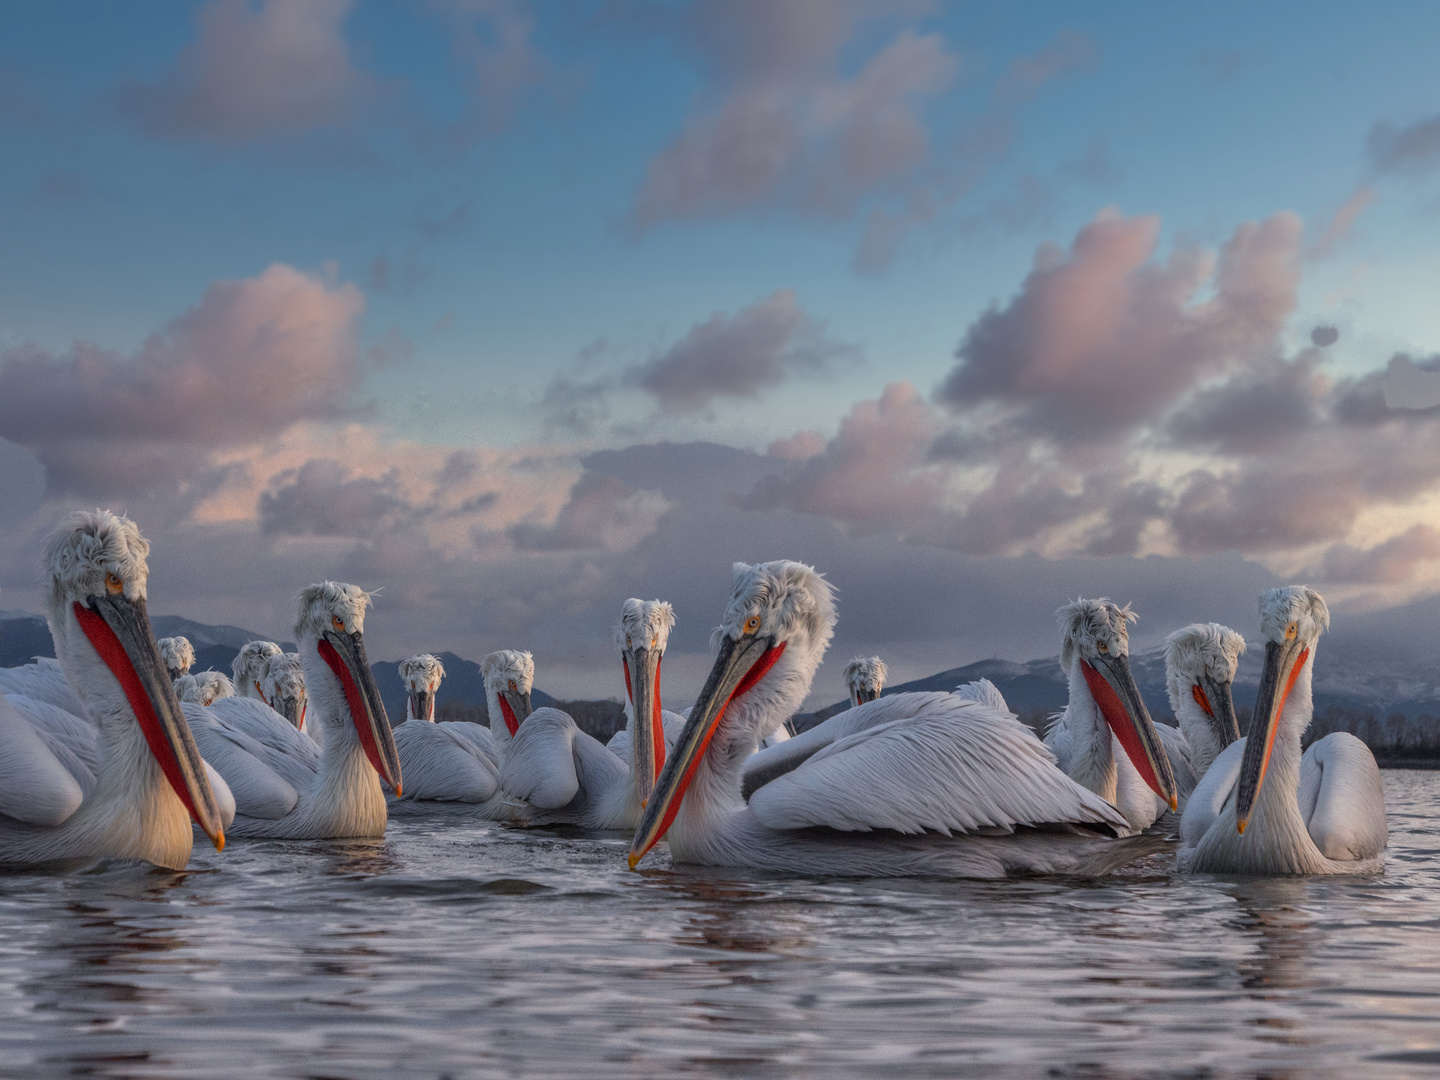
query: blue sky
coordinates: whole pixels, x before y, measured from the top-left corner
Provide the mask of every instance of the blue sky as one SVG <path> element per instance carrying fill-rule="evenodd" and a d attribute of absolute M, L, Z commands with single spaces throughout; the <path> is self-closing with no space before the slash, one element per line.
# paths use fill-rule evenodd
<path fill-rule="evenodd" d="M 1291 212 L 1283 296 L 1263 327 L 1216 340 L 1186 393 L 1255 371 L 1256 356 L 1314 365 L 1330 385 L 1440 350 L 1437 249 L 1440 82 L 1431 57 L 1440 13 L 1429 5 L 991 6 L 886 2 L 763 4 L 444 2 L 417 4 L 212 0 L 208 4 L 29 5 L 10 15 L 0 51 L 0 381 L 21 379 L 18 355 L 71 371 L 74 341 L 94 343 L 127 372 L 190 311 L 199 326 L 226 302 L 204 300 L 215 283 L 257 281 L 277 264 L 303 277 L 285 279 L 325 310 L 340 391 L 210 442 L 154 424 L 158 443 L 211 469 L 168 486 L 56 465 L 56 436 L 0 419 L 16 472 L 47 470 L 17 485 L 4 605 L 23 606 L 35 538 L 76 498 L 126 503 L 178 548 L 242 541 L 277 574 L 375 569 L 388 537 L 416 537 L 419 477 L 393 471 L 458 449 L 549 463 L 549 480 L 464 536 L 438 540 L 431 506 L 423 549 L 449 572 L 513 574 L 517 550 L 548 552 L 544 576 L 608 582 L 506 627 L 547 640 L 583 674 L 591 653 L 551 625 L 602 626 L 629 588 L 641 588 L 678 500 L 626 480 L 634 543 L 606 542 L 625 570 L 603 567 L 571 541 L 526 539 L 515 527 L 560 529 L 592 451 L 701 440 L 753 453 L 810 430 L 814 449 L 779 461 L 847 460 L 840 422 L 894 381 L 909 383 L 926 403 L 956 365 L 955 349 L 987 309 L 1010 310 L 1045 244 L 1064 253 L 1100 214 L 1156 217 L 1151 268 L 1182 252 L 1219 252 L 1244 224 Z M 1424 526 L 1433 484 L 1406 478 L 1403 493 L 1285 545 L 1158 538 L 1159 517 L 1127 557 L 1234 558 L 1273 574 L 1332 574 L 1343 607 L 1405 604 L 1440 591 Z M 1041 533 L 987 546 L 918 520 L 877 521 L 795 488 L 735 517 L 737 558 L 759 514 L 799 515 L 845 536 L 962 551 L 966 558 L 1094 558 L 1095 544 Z M 325 492 L 383 492 L 387 524 L 281 525 L 268 516 L 308 459 L 341 462 Z M 1131 446 L 1126 475 L 1178 487 L 1177 452 L 1153 442 L 1178 397 L 1155 398 L 1153 423 L 1108 433 Z M 174 602 L 195 617 L 280 617 L 186 579 Z M 215 388 L 234 410 L 289 393 L 287 358 L 261 386 L 235 387 L 250 360 L 235 360 Z M 1411 570 L 1341 574 L 1335 566 L 1408 534 Z M 995 456 L 926 488 L 935 512 L 957 513 Z M 472 654 L 502 634 L 469 617 L 444 630 L 445 645 Z M 426 583 L 418 579 L 394 648 L 424 645 Z M 972 431 L 981 415 L 951 399 L 928 427 Z M 1180 301 L 1192 313 L 1215 296 L 1218 279 L 1201 272 Z M 1044 650 L 1049 626 L 1006 636 L 1010 653 Z M 936 625 L 933 652 L 987 653 Z M 750 346 L 761 351 L 745 371 L 705 374 Z M 1314 327 L 1335 326 L 1339 340 L 1306 361 Z M 1014 408 L 1019 385 L 967 382 Z M 198 497 L 199 487 L 232 484 L 224 513 Z M 335 433 L 347 424 L 370 440 L 363 455 Z M 1054 490 L 1098 476 L 1099 456 Z M 906 460 L 913 475 L 938 459 L 929 449 Z M 88 421 L 57 406 L 56 424 Z M 484 601 L 514 601 L 497 582 Z"/>

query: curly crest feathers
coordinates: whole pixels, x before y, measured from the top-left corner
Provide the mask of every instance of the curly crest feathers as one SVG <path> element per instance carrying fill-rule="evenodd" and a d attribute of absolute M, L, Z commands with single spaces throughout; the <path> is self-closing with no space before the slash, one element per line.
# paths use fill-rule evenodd
<path fill-rule="evenodd" d="M 1128 655 L 1128 624 L 1139 619 L 1128 604 L 1121 608 L 1107 597 L 1092 599 L 1078 598 L 1056 610 L 1056 619 L 1063 636 L 1060 660 L 1062 669 L 1069 671 L 1076 653 L 1093 654 L 1101 641 L 1119 655 Z"/>
<path fill-rule="evenodd" d="M 51 607 L 56 610 L 70 600 L 80 600 L 106 592 L 105 576 L 112 573 L 123 582 L 124 594 L 132 600 L 145 600 L 150 545 L 132 520 L 99 508 L 94 510 L 72 512 L 47 542 L 44 562 L 51 589 Z"/>

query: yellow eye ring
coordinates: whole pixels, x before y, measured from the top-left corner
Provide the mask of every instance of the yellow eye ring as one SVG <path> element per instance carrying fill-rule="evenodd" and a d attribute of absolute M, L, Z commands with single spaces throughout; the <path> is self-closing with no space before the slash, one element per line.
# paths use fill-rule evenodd
<path fill-rule="evenodd" d="M 109 593 L 114 594 L 120 594 L 123 590 L 124 585 L 122 580 L 116 575 L 112 573 L 107 573 L 105 577 L 105 584 Z"/>
<path fill-rule="evenodd" d="M 761 620 L 759 616 L 753 615 L 746 620 L 743 629 L 744 634 L 752 634 L 759 630 Z"/>
<path fill-rule="evenodd" d="M 332 626 L 336 631 L 345 632 L 345 623 L 337 616 L 332 616 Z"/>
<path fill-rule="evenodd" d="M 1100 653 L 1108 653 L 1109 649 L 1107 643 L 1103 641 L 1097 643 L 1097 648 Z"/>
<path fill-rule="evenodd" d="M 1287 639 L 1295 637 L 1298 631 L 1298 624 L 1293 622 L 1287 627 L 1286 636 Z"/>

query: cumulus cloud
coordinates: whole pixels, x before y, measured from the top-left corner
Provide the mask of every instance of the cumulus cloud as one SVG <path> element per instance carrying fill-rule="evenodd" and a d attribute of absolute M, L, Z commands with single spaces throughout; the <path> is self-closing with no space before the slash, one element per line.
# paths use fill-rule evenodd
<path fill-rule="evenodd" d="M 234 143 L 320 130 L 346 121 L 369 87 L 368 79 L 353 66 L 342 28 L 352 6 L 351 0 L 264 0 L 257 6 L 248 0 L 210 0 L 197 14 L 197 39 L 180 54 L 173 69 L 156 83 L 123 86 L 118 95 L 118 106 L 147 132 L 162 138 Z"/>
<path fill-rule="evenodd" d="M 808 0 L 776 5 L 759 0 L 701 0 L 686 15 L 686 37 L 706 65 L 710 80 L 705 103 L 695 111 L 678 137 L 651 161 L 631 214 L 639 229 L 664 219 L 709 216 L 777 201 L 824 214 L 847 212 L 859 197 L 890 178 L 908 172 L 925 159 L 930 149 L 919 112 L 924 102 L 946 88 L 959 62 L 940 37 L 903 28 L 848 75 L 843 69 L 842 52 L 865 23 L 876 16 L 911 9 L 914 5 Z"/>
<path fill-rule="evenodd" d="M 628 551 L 652 532 L 671 503 L 655 491 L 637 491 L 615 478 L 586 471 L 573 487 L 568 500 L 551 522 L 543 524 L 531 521 L 517 523 L 508 530 L 509 537 L 519 548 L 536 551 L 571 551 L 599 548 L 614 552 Z"/>
<path fill-rule="evenodd" d="M 982 315 L 964 334 L 955 366 L 930 405 L 908 386 L 892 385 L 875 402 L 861 402 L 824 447 L 755 481 L 737 502 L 748 509 L 786 509 L 827 518 L 854 535 L 878 534 L 984 557 L 1212 557 L 1235 552 L 1286 573 L 1303 573 L 1346 594 L 1403 598 L 1440 587 L 1440 566 L 1429 521 L 1440 504 L 1440 412 L 1431 385 L 1440 362 L 1395 358 L 1387 369 L 1343 378 L 1333 374 L 1318 346 L 1287 356 L 1282 338 L 1296 307 L 1301 229 L 1287 214 L 1238 228 L 1217 255 L 1189 248 L 1157 260 L 1158 221 L 1105 216 L 1085 228 L 1068 251 L 1043 247 L 1017 298 Z"/>
<path fill-rule="evenodd" d="M 173 485 L 202 467 L 208 451 L 276 434 L 304 419 L 338 419 L 354 409 L 351 397 L 356 377 L 356 324 L 365 303 L 359 291 L 277 263 L 255 278 L 213 283 L 198 303 L 127 357 L 83 341 L 58 355 L 29 344 L 0 353 L 0 436 L 36 450 L 52 489 L 81 493 L 126 492 Z"/>
<path fill-rule="evenodd" d="M 823 327 L 804 311 L 792 290 L 781 290 L 732 315 L 717 313 L 692 327 L 685 336 L 652 360 L 631 370 L 627 378 L 655 397 L 661 408 L 671 411 L 697 411 L 719 398 L 751 398 L 795 375 L 821 371 L 831 361 L 850 350 L 827 338 Z"/>
<path fill-rule="evenodd" d="M 1052 245 L 1042 246 L 1018 295 L 1003 307 L 992 307 L 969 328 L 956 353 L 958 362 L 939 389 L 939 400 L 958 412 L 995 404 L 1014 409 L 1021 425 L 1074 439 L 1119 435 L 1157 415 L 1199 378 L 1224 371 L 1274 347 L 1278 331 L 1295 306 L 1301 224 L 1292 214 L 1282 214 L 1237 228 L 1217 258 L 1196 249 L 1179 249 L 1162 263 L 1155 260 L 1160 222 L 1154 217 L 1126 218 L 1108 211 L 1081 230 L 1067 253 Z"/>

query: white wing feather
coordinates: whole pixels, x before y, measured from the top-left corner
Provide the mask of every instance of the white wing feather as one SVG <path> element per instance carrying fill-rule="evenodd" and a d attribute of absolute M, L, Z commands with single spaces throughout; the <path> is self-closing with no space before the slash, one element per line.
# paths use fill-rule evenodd
<path fill-rule="evenodd" d="M 39 658 L 34 663 L 14 668 L 0 668 L 0 693 L 17 693 L 58 707 L 74 715 L 89 720 L 80 700 L 71 687 L 57 661 L 52 658 Z"/>
<path fill-rule="evenodd" d="M 892 830 L 904 833 L 931 831 L 945 833 L 1012 828 L 1017 825 L 1056 823 L 1104 824 L 1122 830 L 1128 825 L 1116 809 L 1060 772 L 1052 756 L 1028 728 L 1009 716 L 949 694 L 912 694 L 879 699 L 912 714 L 869 726 L 813 754 L 802 766 L 760 788 L 751 797 L 750 808 L 760 822 L 770 828 L 789 829 L 823 826 L 844 831 Z M 906 704 L 905 698 L 924 699 Z"/>
<path fill-rule="evenodd" d="M 475 743 L 453 730 L 460 727 L 479 727 L 473 724 L 439 723 L 411 720 L 394 728 L 393 734 L 400 760 L 406 799 L 481 803 L 491 798 L 496 790 L 499 777 L 494 763 L 480 751 Z"/>
<path fill-rule="evenodd" d="M 247 736 L 260 746 L 260 752 L 250 751 L 293 787 L 302 790 L 309 786 L 319 769 L 321 751 L 314 741 L 301 732 L 282 716 L 259 700 L 235 696 L 216 700 L 208 708 L 230 731 Z"/>
<path fill-rule="evenodd" d="M 1354 861 L 1375 858 L 1383 852 L 1389 840 L 1380 771 L 1370 750 L 1360 739 L 1348 733 L 1336 732 L 1312 743 L 1302 758 L 1298 797 L 1300 810 L 1313 841 L 1326 858 L 1341 861 Z"/>
<path fill-rule="evenodd" d="M 1180 832 L 1184 848 L 1195 848 L 1218 817 L 1238 781 L 1246 739 L 1242 737 L 1222 751 L 1190 794 L 1181 819 Z"/>
<path fill-rule="evenodd" d="M 522 799 L 539 809 L 558 809 L 569 804 L 580 789 L 571 745 L 578 730 L 572 718 L 557 709 L 543 707 L 531 713 L 520 725 L 506 752 L 500 771 L 500 786 L 506 795 Z"/>
<path fill-rule="evenodd" d="M 84 798 L 84 791 L 71 773 L 51 751 L 42 737 L 16 709 L 7 697 L 0 696 L 0 814 L 32 825 L 53 827 L 62 824 L 79 808 Z"/>
<path fill-rule="evenodd" d="M 293 810 L 299 799 L 298 790 L 267 763 L 268 749 L 257 740 L 229 726 L 211 709 L 185 702 L 182 706 L 193 735 L 204 759 L 223 777 L 230 790 L 238 812 L 248 817 L 274 819 L 282 818 Z M 249 700 L 230 698 L 222 701 Z"/>

